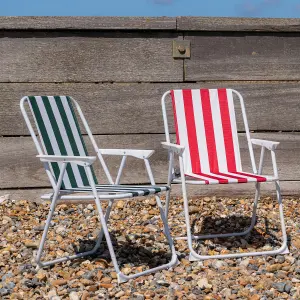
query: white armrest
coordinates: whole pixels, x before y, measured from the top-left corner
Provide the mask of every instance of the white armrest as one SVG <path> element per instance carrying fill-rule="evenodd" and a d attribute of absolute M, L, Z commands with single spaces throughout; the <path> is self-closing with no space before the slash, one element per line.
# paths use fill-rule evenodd
<path fill-rule="evenodd" d="M 252 144 L 258 145 L 266 148 L 269 150 L 275 150 L 280 143 L 278 142 L 264 140 L 258 139 L 251 139 Z"/>
<path fill-rule="evenodd" d="M 153 150 L 146 150 L 128 149 L 98 149 L 99 152 L 103 155 L 111 155 L 128 156 L 132 156 L 141 159 L 146 159 L 150 157 L 155 151 Z"/>
<path fill-rule="evenodd" d="M 172 151 L 177 154 L 180 155 L 184 152 L 185 148 L 184 146 L 179 145 L 171 143 L 165 142 L 161 142 L 161 144 L 164 149 L 168 149 L 168 150 Z"/>
<path fill-rule="evenodd" d="M 96 157 L 94 156 L 67 156 L 49 155 L 39 155 L 35 156 L 41 159 L 40 160 L 43 162 L 62 162 L 75 163 L 75 164 L 83 166 L 90 165 L 96 160 Z"/>

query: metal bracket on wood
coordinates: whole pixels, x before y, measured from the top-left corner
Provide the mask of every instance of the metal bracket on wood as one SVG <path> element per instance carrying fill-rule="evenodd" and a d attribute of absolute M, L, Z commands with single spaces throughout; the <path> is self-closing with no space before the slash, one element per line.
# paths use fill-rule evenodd
<path fill-rule="evenodd" d="M 191 56 L 191 50 L 190 46 L 191 42 L 187 40 L 174 40 L 173 43 L 173 58 L 190 58 Z"/>

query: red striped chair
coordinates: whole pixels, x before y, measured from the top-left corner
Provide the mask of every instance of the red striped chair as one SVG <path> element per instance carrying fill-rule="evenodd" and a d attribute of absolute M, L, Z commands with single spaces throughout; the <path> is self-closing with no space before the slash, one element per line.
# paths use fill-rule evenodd
<path fill-rule="evenodd" d="M 169 151 L 169 161 L 168 184 L 170 188 L 167 194 L 166 203 L 166 214 L 168 214 L 171 188 L 172 183 L 181 183 L 184 202 L 184 208 L 187 230 L 187 237 L 190 254 L 190 260 L 201 260 L 213 258 L 223 258 L 288 253 L 286 232 L 285 227 L 283 209 L 275 154 L 275 150 L 279 143 L 275 142 L 256 139 L 251 139 L 243 100 L 240 93 L 231 89 L 188 89 L 167 91 L 162 98 L 162 107 L 166 139 L 161 145 Z M 249 183 L 254 182 L 256 189 L 251 226 L 243 232 L 234 233 L 203 235 L 192 235 L 190 226 L 188 202 L 186 184 L 220 184 Z M 260 197 L 260 183 L 274 181 L 278 200 L 283 242 L 281 247 L 275 250 L 260 252 L 237 253 L 210 256 L 197 254 L 192 246 L 192 239 L 201 239 L 247 235 L 255 226 L 257 204 Z M 235 111 L 235 96 L 240 102 L 252 167 L 252 173 L 244 172 L 242 168 Z M 171 98 L 173 109 L 177 144 L 170 143 L 170 138 L 166 106 L 167 98 Z M 271 151 L 274 175 L 262 175 L 264 156 L 266 149 Z M 252 144 L 261 146 L 261 154 L 258 171 L 255 162 Z M 175 177 L 174 166 L 174 154 L 179 156 L 180 177 Z"/>

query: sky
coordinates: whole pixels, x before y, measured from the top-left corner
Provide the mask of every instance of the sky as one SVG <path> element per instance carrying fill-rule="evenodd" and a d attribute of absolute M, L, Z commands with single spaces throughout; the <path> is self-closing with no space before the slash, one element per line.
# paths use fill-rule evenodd
<path fill-rule="evenodd" d="M 0 15 L 3 16 L 214 16 L 237 17 L 263 17 L 300 18 L 300 0 L 0 0 Z"/>

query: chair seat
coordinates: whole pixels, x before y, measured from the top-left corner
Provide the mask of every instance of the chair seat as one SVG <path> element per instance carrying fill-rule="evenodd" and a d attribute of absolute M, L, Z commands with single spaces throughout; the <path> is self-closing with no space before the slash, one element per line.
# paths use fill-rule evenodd
<path fill-rule="evenodd" d="M 96 185 L 96 188 L 98 192 L 110 194 L 121 194 L 125 193 L 127 194 L 131 194 L 131 197 L 144 196 L 145 196 L 162 192 L 169 190 L 168 186 L 146 185 Z M 69 189 L 66 191 L 83 192 L 87 192 L 91 191 L 91 187 L 81 187 L 79 188 L 75 188 Z"/>
<path fill-rule="evenodd" d="M 257 175 L 252 173 L 242 172 L 219 172 L 217 173 L 213 173 L 185 174 L 185 178 L 187 183 L 194 184 L 226 184 L 239 183 L 260 182 L 266 182 L 275 181 L 279 179 L 273 176 L 263 175 Z M 172 181 L 175 182 L 181 183 L 181 178 L 177 178 Z"/>

